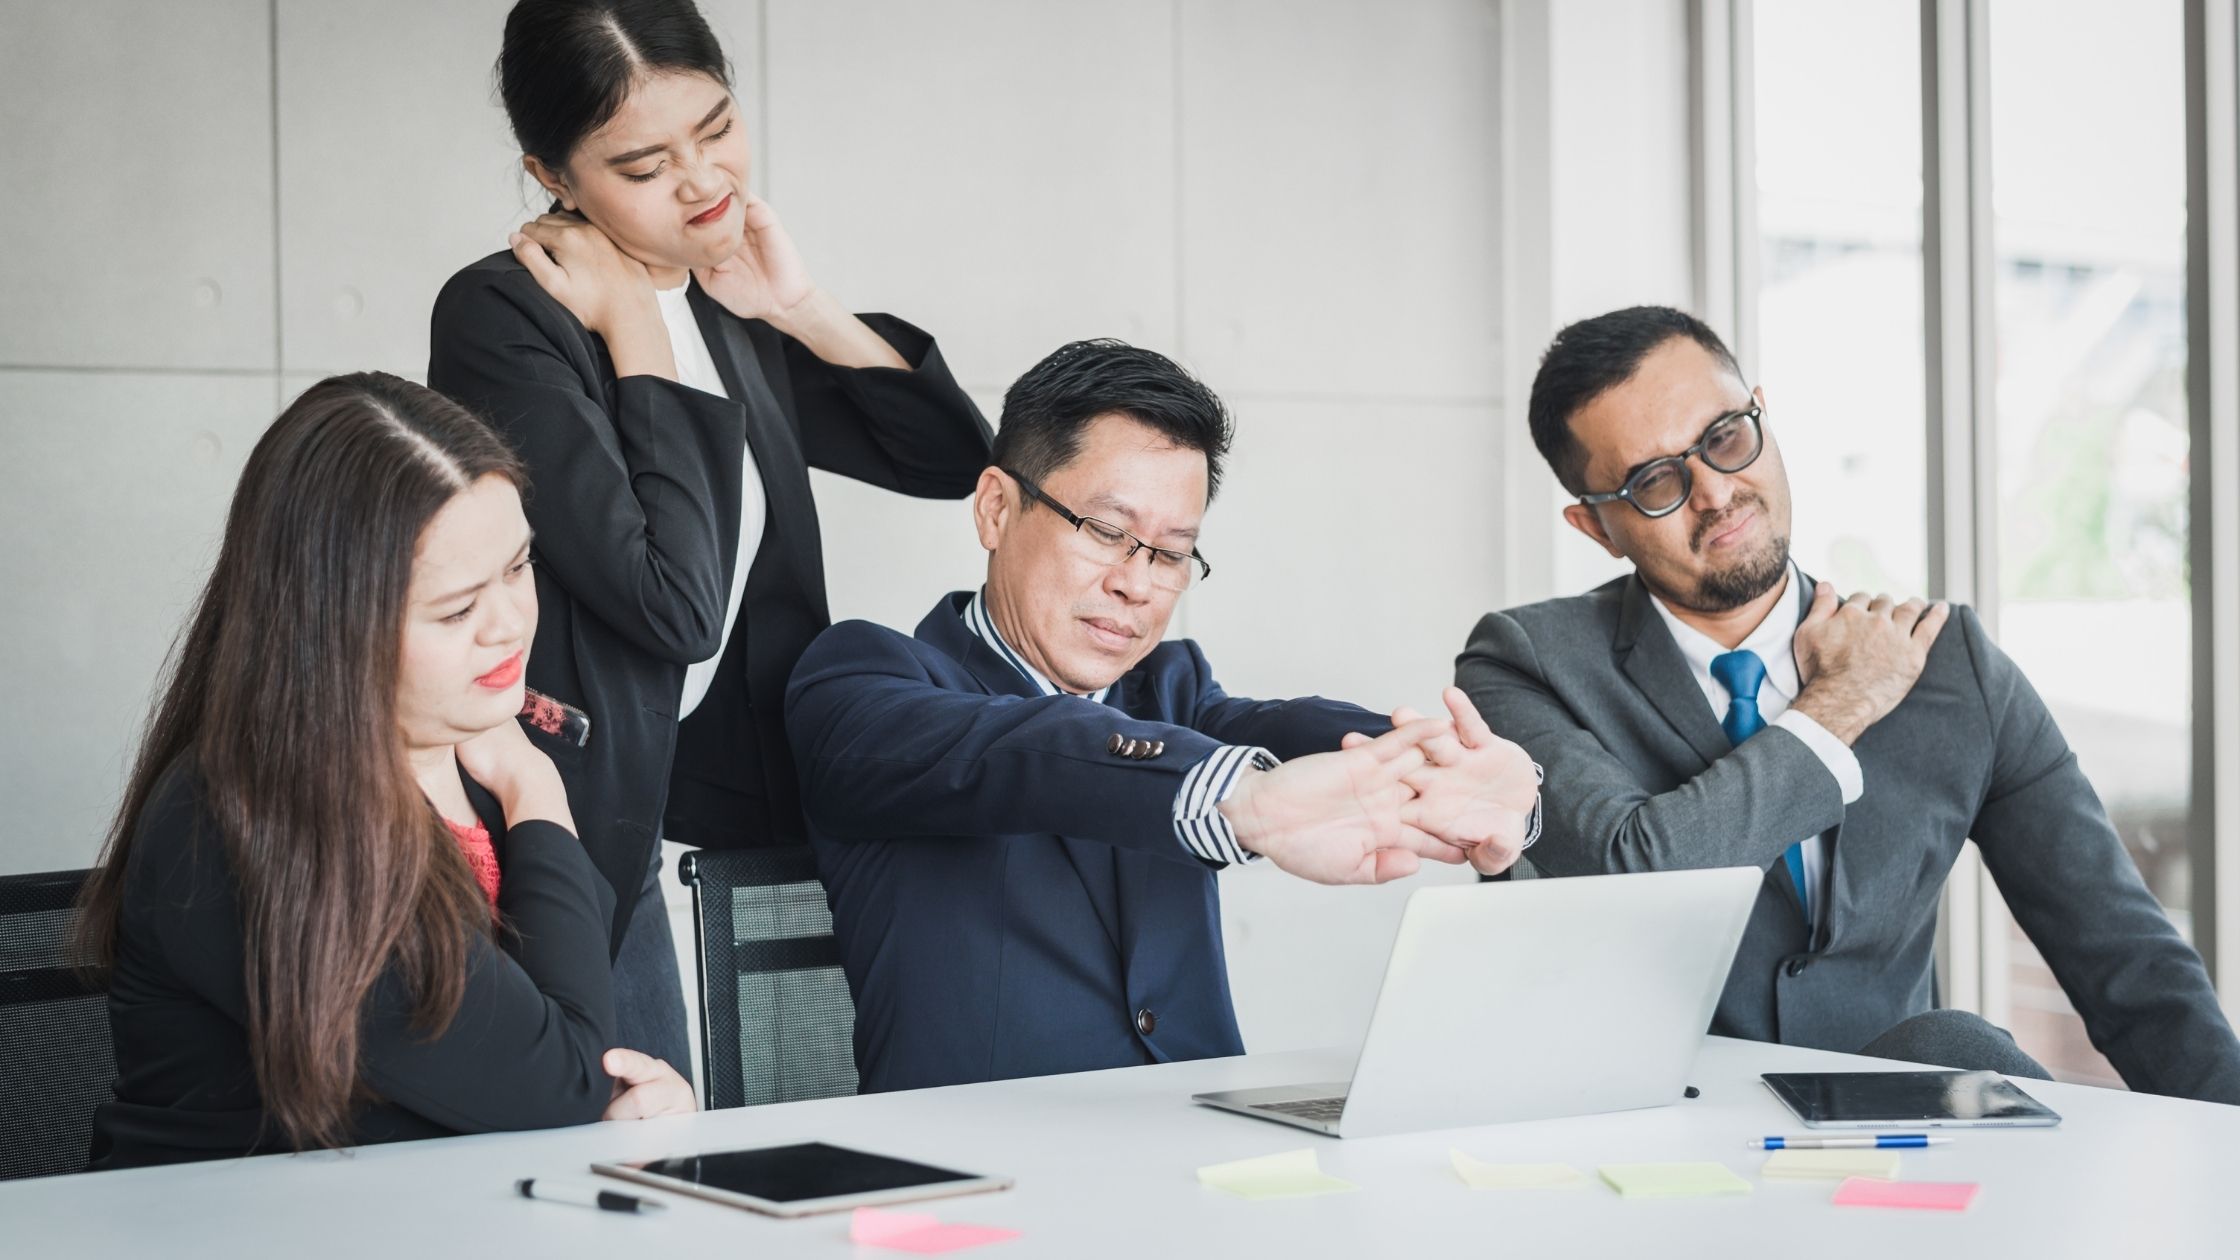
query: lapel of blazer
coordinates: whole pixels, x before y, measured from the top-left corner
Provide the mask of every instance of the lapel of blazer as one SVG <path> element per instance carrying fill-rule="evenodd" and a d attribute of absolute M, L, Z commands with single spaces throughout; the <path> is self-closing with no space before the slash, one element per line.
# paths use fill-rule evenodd
<path fill-rule="evenodd" d="M 1613 649 L 1623 672 L 1701 759 L 1700 771 L 1731 751 L 1732 746 L 1710 709 L 1683 654 L 1653 607 L 1651 595 L 1637 574 L 1626 579 Z"/>
<path fill-rule="evenodd" d="M 1652 596 L 1636 574 L 1626 581 L 1613 650 L 1619 656 L 1621 669 L 1701 759 L 1697 773 L 1732 751 L 1733 747 L 1705 700 L 1689 664 L 1651 603 Z M 1776 861 L 1765 877 L 1801 918 L 1804 908 L 1788 875 L 1786 862 Z M 1837 901 L 1840 869 L 1835 860 L 1835 844 L 1830 839 L 1828 913 L 1821 916 L 1818 932 L 1824 938 Z M 1800 620 L 1810 604 L 1812 580 L 1800 570 L 1795 614 Z"/>
<path fill-rule="evenodd" d="M 733 318 L 692 279 L 687 298 L 712 360 L 731 400 L 742 405 L 745 437 L 763 480 L 766 498 L 779 494 L 789 499 L 793 488 L 786 470 L 805 469 L 805 460 L 794 433 L 783 421 L 783 413 L 760 365 L 742 321 Z M 773 502 L 775 520 L 791 519 L 797 504 Z M 763 546 L 768 547 L 780 531 L 767 531 Z"/>
<path fill-rule="evenodd" d="M 921 628 L 920 636 L 958 660 L 990 694 L 1040 698 L 1035 684 L 964 624 L 963 613 L 971 598 L 969 591 L 949 595 Z M 1101 926 L 1116 953 L 1122 952 L 1118 880 L 1113 846 L 1056 836 L 1056 841 L 1088 893 Z"/>

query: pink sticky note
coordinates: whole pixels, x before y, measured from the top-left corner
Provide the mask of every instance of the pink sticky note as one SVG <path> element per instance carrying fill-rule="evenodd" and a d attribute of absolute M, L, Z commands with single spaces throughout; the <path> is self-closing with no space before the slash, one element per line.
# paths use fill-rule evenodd
<path fill-rule="evenodd" d="M 892 1212 L 869 1208 L 858 1208 L 851 1215 L 850 1241 L 859 1244 L 884 1245 L 887 1240 L 940 1224 L 937 1217 L 927 1214 Z"/>
<path fill-rule="evenodd" d="M 932 1215 L 887 1212 L 871 1209 L 856 1209 L 851 1218 L 850 1240 L 858 1244 L 919 1254 L 940 1254 L 1020 1237 L 1019 1231 L 978 1225 L 942 1223 Z"/>
<path fill-rule="evenodd" d="M 1836 1205 L 1955 1211 L 1967 1209 L 1980 1189 L 1977 1183 L 1883 1181 L 1871 1178 L 1851 1177 L 1841 1183 L 1832 1201 Z"/>

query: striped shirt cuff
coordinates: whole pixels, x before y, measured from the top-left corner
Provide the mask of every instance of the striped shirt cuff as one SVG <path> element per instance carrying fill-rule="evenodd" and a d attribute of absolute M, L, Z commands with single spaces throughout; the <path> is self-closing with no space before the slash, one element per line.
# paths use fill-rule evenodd
<path fill-rule="evenodd" d="M 1242 849 L 1230 824 L 1217 808 L 1232 792 L 1246 767 L 1269 771 L 1281 762 L 1265 748 L 1225 744 L 1187 771 L 1175 799 L 1173 815 L 1176 838 L 1189 853 L 1205 861 L 1224 864 L 1244 864 L 1259 860 L 1259 855 Z"/>

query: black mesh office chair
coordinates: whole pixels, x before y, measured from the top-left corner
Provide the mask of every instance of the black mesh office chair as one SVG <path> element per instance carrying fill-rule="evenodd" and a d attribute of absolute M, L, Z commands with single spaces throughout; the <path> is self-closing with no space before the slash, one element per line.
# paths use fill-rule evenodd
<path fill-rule="evenodd" d="M 75 902 L 88 871 L 68 871 L 0 877 L 0 1180 L 79 1171 L 85 1167 L 94 1109 L 110 1096 L 114 1067 L 106 993 L 85 984 L 68 965 L 68 947 L 76 919 Z"/>
<path fill-rule="evenodd" d="M 853 1009 L 811 849 L 804 845 L 759 849 L 690 852 L 681 860 L 679 877 L 692 889 L 699 958 L 704 1070 L 702 1105 L 709 1109 L 849 1095 L 859 1087 L 852 1054 Z"/>

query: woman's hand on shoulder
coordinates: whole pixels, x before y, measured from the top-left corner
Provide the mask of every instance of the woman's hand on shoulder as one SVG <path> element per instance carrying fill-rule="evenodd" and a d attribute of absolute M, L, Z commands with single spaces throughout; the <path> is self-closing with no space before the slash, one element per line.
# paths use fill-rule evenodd
<path fill-rule="evenodd" d="M 519 721 L 510 719 L 459 744 L 455 752 L 465 772 L 497 798 L 510 826 L 533 820 L 551 821 L 574 833 L 576 829 L 561 777 L 551 758 L 531 742 Z"/>
<path fill-rule="evenodd" d="M 758 197 L 743 197 L 746 231 L 741 250 L 715 267 L 696 270 L 693 274 L 705 291 L 737 317 L 763 320 L 801 343 L 823 361 L 843 367 L 909 369 L 895 349 L 812 281 L 773 209 Z"/>
<path fill-rule="evenodd" d="M 524 224 L 508 241 L 513 253 L 547 293 L 566 307 L 585 327 L 612 341 L 624 328 L 648 319 L 656 327 L 661 320 L 652 282 L 644 264 L 624 253 L 603 231 L 577 214 L 554 212 Z"/>
<path fill-rule="evenodd" d="M 698 269 L 693 273 L 703 289 L 734 315 L 746 319 L 760 319 L 782 325 L 787 313 L 807 301 L 817 290 L 774 208 L 758 197 L 741 192 L 744 229 L 742 245 L 734 255 L 711 268 Z"/>
<path fill-rule="evenodd" d="M 605 1120 L 631 1120 L 667 1115 L 692 1114 L 698 1108 L 691 1086 L 666 1061 L 629 1049 L 619 1047 L 607 1050 L 601 1064 L 614 1080 L 614 1093 L 601 1118 Z"/>

